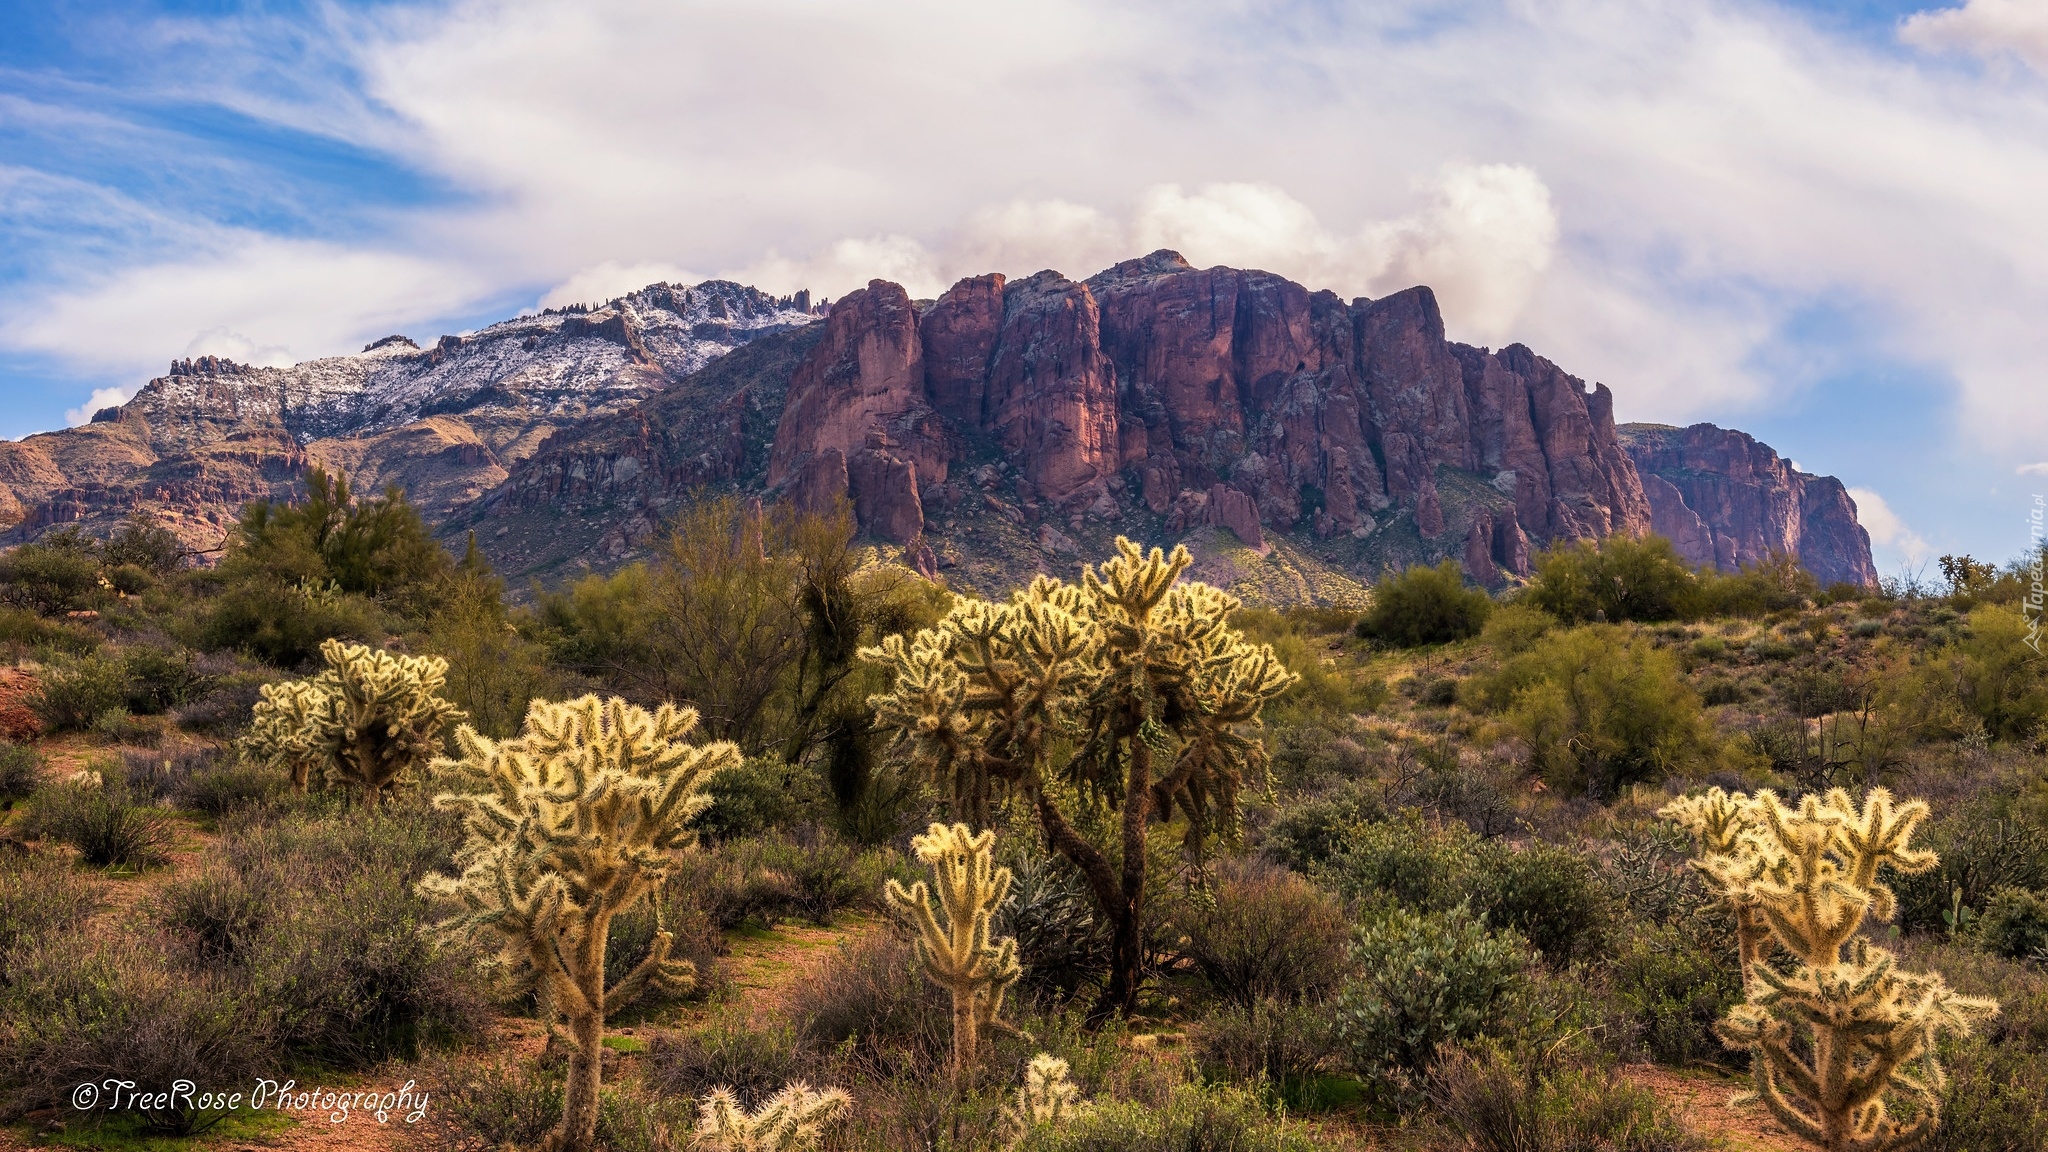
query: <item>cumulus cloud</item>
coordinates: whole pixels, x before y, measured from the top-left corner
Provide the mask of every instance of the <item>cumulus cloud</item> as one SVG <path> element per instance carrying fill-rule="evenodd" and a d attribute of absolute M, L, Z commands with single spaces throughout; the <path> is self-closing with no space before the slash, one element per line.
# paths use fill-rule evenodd
<path fill-rule="evenodd" d="M 1968 0 L 1962 7 L 1932 10 L 1914 14 L 1901 24 L 1900 38 L 1910 45 L 1940 51 L 1962 51 L 1988 59 L 2016 57 L 2041 73 L 2048 74 L 2048 5 L 2036 0 Z"/>
<path fill-rule="evenodd" d="M 1454 336 L 1491 344 L 1523 340 L 1578 374 L 1612 384 L 1623 418 L 1735 418 L 1804 382 L 1766 364 L 1802 309 L 1853 309 L 1872 334 L 1869 355 L 1915 364 L 1951 384 L 1961 432 L 2008 467 L 2048 434 L 2048 407 L 2031 402 L 2048 352 L 2048 225 L 2037 205 L 2048 178 L 2048 104 L 2041 92 L 1826 32 L 1761 0 L 1576 0 L 1540 5 L 1405 0 L 1373 6 L 1093 5 L 1074 0 L 828 5 L 779 0 L 741 6 L 700 0 L 457 0 L 338 19 L 295 41 L 280 66 L 228 68 L 201 95 L 255 116 L 335 134 L 459 191 L 449 201 L 391 212 L 369 239 L 293 240 L 195 230 L 179 252 L 99 260 L 35 282 L 0 324 L 0 344 L 54 354 L 80 369 L 141 372 L 217 328 L 294 357 L 351 350 L 370 338 L 516 295 L 547 304 L 612 296 L 648 281 L 714 275 L 835 297 L 880 275 L 928 297 L 966 273 L 1059 270 L 1076 277 L 1157 246 L 1177 247 L 1195 263 L 1251 264 L 1352 296 L 1432 283 Z M 1973 0 L 1908 22 L 1900 33 L 1916 46 L 2030 53 L 2033 5 Z M 269 88 L 301 70 L 318 76 L 316 99 Z M 269 34 L 219 49 L 260 58 Z M 298 70 L 309 51 L 334 59 Z"/>
<path fill-rule="evenodd" d="M 1928 542 L 1911 530 L 1878 493 L 1868 488 L 1852 487 L 1847 490 L 1856 507 L 1859 522 L 1867 531 L 1875 548 L 1891 551 L 1901 557 L 1908 566 L 1916 566 L 1925 562 L 1933 552 Z"/>
<path fill-rule="evenodd" d="M 89 422 L 95 413 L 104 408 L 124 404 L 132 395 L 134 390 L 130 388 L 110 387 L 94 389 L 84 404 L 66 411 L 65 415 L 68 426 L 77 426 Z"/>

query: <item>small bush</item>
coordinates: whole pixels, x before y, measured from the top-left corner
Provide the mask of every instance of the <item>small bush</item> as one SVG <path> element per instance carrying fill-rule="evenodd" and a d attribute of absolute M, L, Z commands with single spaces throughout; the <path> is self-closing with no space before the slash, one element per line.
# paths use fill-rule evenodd
<path fill-rule="evenodd" d="M 61 861 L 44 856 L 0 861 L 0 985 L 7 982 L 8 957 L 19 948 L 31 946 L 59 932 L 80 926 L 98 909 L 99 899 L 95 885 Z"/>
<path fill-rule="evenodd" d="M 750 1108 L 781 1089 L 789 1080 L 801 1078 L 794 1030 L 781 1021 L 758 1027 L 741 1013 L 726 1012 L 715 1017 L 704 1026 L 685 1031 L 660 1033 L 655 1039 L 650 1057 L 648 1076 L 650 1084 L 665 1094 L 688 1097 L 700 1096 L 716 1086 L 727 1086 Z"/>
<path fill-rule="evenodd" d="M 1164 1105 L 1157 1108 L 1134 1102 L 1104 1102 L 1063 1125 L 1034 1128 L 1018 1146 L 1019 1152 L 1311 1152 L 1315 1145 L 1305 1136 L 1268 1116 L 1254 1093 L 1234 1088 L 1207 1089 L 1190 1085 L 1177 1087 Z"/>
<path fill-rule="evenodd" d="M 0 1081 L 8 1090 L 8 1112 L 15 1115 L 38 1108 L 69 1108 L 77 1084 L 117 1079 L 144 1085 L 166 1085 L 202 1070 L 223 1085 L 249 1083 L 256 1075 L 275 1074 L 264 1058 L 276 1025 L 261 998 L 248 995 L 222 974 L 169 968 L 147 940 L 77 935 L 47 937 L 12 966 L 9 985 L 0 992 L 0 1017 L 7 1042 L 0 1042 Z M 175 1106 L 142 1113 L 153 1129 L 180 1136 L 202 1129 L 218 1117 Z"/>
<path fill-rule="evenodd" d="M 1856 620 L 1849 628 L 1850 635 L 1858 639 L 1872 639 L 1884 633 L 1884 622 L 1880 620 L 1868 619 Z"/>
<path fill-rule="evenodd" d="M 1900 926 L 1906 930 L 1942 930 L 1954 894 L 1959 892 L 1965 909 L 1982 916 L 1993 893 L 2001 889 L 2048 890 L 2048 829 L 2023 815 L 2010 813 L 1995 795 L 1970 800 L 1930 822 L 1925 833 L 1926 848 L 1939 854 L 1940 862 L 1934 869 L 1893 879 L 1892 886 L 1897 894 Z"/>
<path fill-rule="evenodd" d="M 187 787 L 194 774 L 212 769 L 221 757 L 217 749 L 196 745 L 183 745 L 160 749 L 127 749 L 122 752 L 123 777 L 128 793 L 138 799 L 153 803 L 176 797 Z"/>
<path fill-rule="evenodd" d="M 1687 614 L 1693 606 L 1696 576 L 1665 538 L 1653 536 L 1641 538 L 1614 535 L 1596 545 L 1584 540 L 1562 542 L 1539 553 L 1534 562 L 1535 572 L 1523 598 L 1528 605 L 1569 623 L 1672 620 Z"/>
<path fill-rule="evenodd" d="M 1626 1041 L 1656 1063 L 1676 1066 L 1725 1058 L 1725 1050 L 1711 1029 L 1729 1008 L 1743 999 L 1740 972 L 1732 955 L 1719 955 L 1709 950 L 1695 934 L 1669 924 L 1636 924 L 1628 934 L 1610 966 L 1611 1009 L 1621 1017 L 1632 1035 Z"/>
<path fill-rule="evenodd" d="M 1363 1073 L 1390 1076 L 1395 1087 L 1418 1084 L 1443 1045 L 1511 1031 L 1517 1024 L 1516 1006 L 1533 958 L 1519 936 L 1511 931 L 1495 934 L 1462 907 L 1447 913 L 1420 913 L 1397 907 L 1376 911 L 1359 927 L 1352 957 L 1359 975 L 1344 991 L 1334 1012 L 1337 1030 L 1354 1067 Z"/>
<path fill-rule="evenodd" d="M 1477 635 L 1482 630 L 1493 603 L 1483 590 L 1465 588 L 1463 574 L 1455 561 L 1447 560 L 1433 568 L 1415 567 L 1386 578 L 1374 587 L 1372 607 L 1356 625 L 1358 635 L 1404 648 L 1449 642 Z"/>
<path fill-rule="evenodd" d="M 24 651 L 47 651 L 75 655 L 90 653 L 100 645 L 101 639 L 97 632 L 84 624 L 47 620 L 26 609 L 0 605 L 0 644 L 9 645 Z"/>
<path fill-rule="evenodd" d="M 815 970 L 815 975 L 792 990 L 786 1013 L 796 1023 L 799 1046 L 809 1052 L 837 1051 L 867 1059 L 882 1068 L 929 1071 L 943 1064 L 951 1049 L 951 1003 L 945 993 L 925 977 L 912 945 L 890 936 L 872 936 L 841 946 Z"/>
<path fill-rule="evenodd" d="M 1197 1037 L 1196 1052 L 1200 1065 L 1238 1082 L 1264 1080 L 1280 1088 L 1284 1097 L 1294 1097 L 1294 1106 L 1311 1094 L 1324 1074 L 1341 1065 L 1344 1054 L 1327 1011 L 1314 1006 L 1264 1003 L 1247 1008 L 1232 1008 L 1204 1019 Z"/>
<path fill-rule="evenodd" d="M 116 707 L 100 714 L 93 722 L 91 728 L 95 735 L 110 743 L 156 750 L 163 742 L 165 734 L 163 721 L 155 717 L 135 717 L 122 707 Z"/>
<path fill-rule="evenodd" d="M 2048 896 L 2018 888 L 2003 888 L 1992 895 L 1979 922 L 1979 940 L 1989 952 L 2011 959 L 2025 959 L 2048 956 Z"/>
<path fill-rule="evenodd" d="M 11 808 L 15 802 L 26 799 L 40 783 L 44 758 L 32 747 L 0 740 L 0 811 Z"/>
<path fill-rule="evenodd" d="M 210 650 L 234 650 L 250 653 L 275 666 L 294 669 L 317 658 L 320 644 L 331 637 L 374 644 L 385 633 L 374 605 L 360 597 L 288 584 L 263 577 L 236 581 L 214 600 L 199 633 L 201 645 Z"/>
<path fill-rule="evenodd" d="M 1590 1149 L 1611 1149 L 1615 1152 L 1688 1152 L 1708 1146 L 1668 1114 L 1652 1091 L 1632 1085 L 1611 1070 L 1592 1069 L 1570 1064 L 1542 1068 L 1537 1060 L 1512 1060 L 1493 1045 L 1484 1045 L 1478 1053 L 1454 1052 L 1431 1071 L 1429 1098 L 1477 1152 L 1579 1152 Z"/>
<path fill-rule="evenodd" d="M 1531 649 L 1547 635 L 1558 627 L 1558 620 L 1542 610 L 1519 603 L 1509 603 L 1495 607 L 1488 617 L 1480 637 L 1501 657 L 1513 657 Z"/>
<path fill-rule="evenodd" d="M 44 786 L 31 800 L 27 823 L 34 831 L 77 848 L 82 862 L 98 867 L 137 870 L 166 862 L 175 834 L 175 823 L 167 812 L 134 802 L 115 779 L 98 786 L 65 782 Z"/>
<path fill-rule="evenodd" d="M 422 1136 L 427 1146 L 459 1152 L 498 1152 L 505 1148 L 538 1148 L 561 1119 L 564 1078 L 561 1064 L 461 1061 L 438 1055 L 421 1065 L 421 1082 L 432 1095 L 432 1105 L 422 1119 Z"/>
<path fill-rule="evenodd" d="M 249 722 L 253 707 L 260 698 L 260 687 L 277 679 L 276 674 L 252 670 L 243 670 L 213 678 L 204 692 L 173 712 L 173 719 L 179 727 L 192 732 L 226 737 L 236 734 Z"/>
<path fill-rule="evenodd" d="M 282 772 L 261 765 L 233 762 L 195 769 L 173 790 L 172 800 L 178 807 L 219 819 L 234 812 L 264 808 L 277 802 L 290 791 L 290 782 Z"/>
<path fill-rule="evenodd" d="M 45 667 L 41 673 L 39 687 L 28 702 L 49 729 L 60 731 L 89 729 L 100 716 L 123 705 L 126 691 L 125 673 L 119 661 L 96 655 L 90 655 Z"/>
<path fill-rule="evenodd" d="M 125 684 L 123 703 L 131 714 L 152 716 L 167 713 L 187 703 L 203 690 L 204 682 L 195 669 L 195 654 L 187 650 L 138 645 L 122 653 L 121 662 Z"/>
<path fill-rule="evenodd" d="M 1348 922 L 1337 899 L 1283 868 L 1255 861 L 1229 861 L 1220 866 L 1212 900 L 1191 907 L 1180 923 L 1187 936 L 1186 951 L 1218 994 L 1247 1010 L 1266 1000 L 1288 1003 L 1319 1000 L 1335 989 L 1348 973 Z"/>

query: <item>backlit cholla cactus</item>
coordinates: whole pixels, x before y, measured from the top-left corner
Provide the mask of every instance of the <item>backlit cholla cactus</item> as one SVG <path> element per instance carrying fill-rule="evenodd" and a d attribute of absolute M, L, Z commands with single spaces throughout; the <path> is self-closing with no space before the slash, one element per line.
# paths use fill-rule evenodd
<path fill-rule="evenodd" d="M 1867 920 L 1886 921 L 1895 913 L 1895 895 L 1877 878 L 1881 867 L 1914 874 L 1936 866 L 1936 854 L 1909 848 L 1910 837 L 1929 811 L 1919 800 L 1897 806 L 1885 789 L 1870 791 L 1859 810 L 1846 790 L 1836 789 L 1788 808 L 1770 791 L 1673 803 L 1663 814 L 1692 829 L 1703 843 L 1699 865 L 1738 910 L 1747 906 L 1769 936 L 1746 957 L 1748 996 L 1717 1027 L 1725 1043 L 1751 1052 L 1756 1093 L 1788 1130 L 1830 1152 L 1890 1152 L 1921 1147 L 1936 1128 L 1944 1075 L 1935 1057 L 1934 1042 L 1943 1033 L 1966 1034 L 1977 1020 L 1997 1012 L 1996 1003 L 1957 995 L 1938 973 L 1902 973 L 1893 955 L 1859 935 Z"/>
<path fill-rule="evenodd" d="M 650 990 L 685 991 L 695 982 L 691 964 L 668 958 L 673 936 L 658 926 L 650 954 L 634 970 L 608 987 L 604 956 L 611 922 L 656 888 L 668 876 L 675 854 L 695 840 L 690 821 L 712 802 L 701 791 L 713 774 L 741 762 L 737 747 L 725 742 L 700 746 L 685 742 L 697 722 L 696 712 L 666 704 L 652 712 L 612 699 L 585 696 L 569 702 L 534 701 L 519 737 L 495 743 L 465 725 L 456 734 L 463 756 L 436 765 L 461 770 L 489 791 L 438 795 L 435 806 L 464 812 L 468 840 L 457 856 L 461 877 L 431 876 L 421 884 L 422 893 L 458 898 L 467 910 L 443 928 L 497 934 L 505 957 L 530 971 L 570 1056 L 563 1121 L 548 1145 L 558 1152 L 583 1152 L 593 1144 L 597 1115 L 604 1018 Z"/>
<path fill-rule="evenodd" d="M 1016 1107 L 1008 1113 L 1015 1134 L 1020 1140 L 1033 1129 L 1042 1125 L 1056 1127 L 1088 1110 L 1091 1105 L 1081 1098 L 1079 1088 L 1069 1077 L 1069 1062 L 1046 1053 L 1038 1053 L 1026 1065 L 1023 1087 L 1019 1089 Z"/>
<path fill-rule="evenodd" d="M 316 768 L 331 783 L 358 788 L 374 803 L 395 789 L 407 773 L 427 763 L 439 750 L 443 727 L 464 718 L 462 711 L 439 695 L 445 685 L 448 663 L 439 657 L 412 657 L 331 639 L 320 646 L 328 667 L 311 679 L 264 686 L 242 746 L 251 756 L 286 767 L 297 787 L 304 789 Z"/>
<path fill-rule="evenodd" d="M 1078 586 L 1041 576 L 1002 603 L 960 598 L 939 626 L 861 652 L 893 674 L 890 690 L 868 700 L 897 754 L 943 791 L 955 819 L 987 827 L 993 790 L 1000 785 L 1035 813 L 1046 844 L 1078 869 L 1111 935 L 1111 975 L 1093 1017 L 1134 1010 L 1141 973 L 1149 830 L 1162 821 L 1178 824 L 1190 857 L 1198 862 L 1211 835 L 1235 833 L 1241 786 L 1267 766 L 1258 721 L 1262 707 L 1295 681 L 1268 646 L 1250 644 L 1229 622 L 1239 602 L 1213 587 L 1180 580 L 1193 561 L 1184 547 L 1169 554 L 1119 538 L 1116 557 L 1084 570 Z M 1092 841 L 1069 814 L 1076 800 L 1100 802 L 1116 811 L 1115 846 Z"/>
<path fill-rule="evenodd" d="M 852 1104 L 849 1095 L 840 1089 L 814 1090 L 802 1082 L 793 1082 L 750 1114 L 744 1110 L 728 1088 L 713 1089 L 701 1106 L 693 1146 L 719 1152 L 807 1152 L 818 1147 L 825 1127 L 844 1116 Z"/>
<path fill-rule="evenodd" d="M 991 830 L 975 835 L 965 824 L 935 824 L 911 842 L 917 857 L 932 869 L 940 908 L 932 908 L 931 891 L 922 880 L 906 890 L 893 879 L 885 884 L 886 903 L 917 930 L 917 949 L 929 977 L 950 992 L 953 1009 L 953 1070 L 957 1077 L 974 1059 L 981 1031 L 997 1017 L 1006 991 L 1021 975 L 1014 938 L 991 940 L 992 915 L 1007 897 L 1012 879 L 1011 870 L 994 866 L 992 855 L 995 835 Z"/>

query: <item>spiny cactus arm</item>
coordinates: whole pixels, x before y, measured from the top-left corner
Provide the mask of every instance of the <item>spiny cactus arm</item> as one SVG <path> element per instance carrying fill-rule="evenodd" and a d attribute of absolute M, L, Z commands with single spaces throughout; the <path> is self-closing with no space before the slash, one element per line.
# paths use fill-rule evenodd
<path fill-rule="evenodd" d="M 1915 874 L 1934 868 L 1940 859 L 1935 852 L 1909 848 L 1909 843 L 1918 826 L 1930 816 L 1930 809 L 1922 800 L 1898 804 L 1887 789 L 1875 788 L 1867 795 L 1861 810 L 1844 823 L 1841 833 L 1846 856 L 1852 861 L 1847 882 L 1872 892 L 1871 914 L 1881 921 L 1890 921 L 1897 905 L 1891 888 L 1877 881 L 1879 867 L 1889 867 L 1903 874 Z M 1840 791 L 1839 801 L 1832 792 L 1830 796 L 1844 812 L 1854 812 L 1853 803 L 1845 791 Z"/>
<path fill-rule="evenodd" d="M 1021 965 L 1017 958 L 1016 941 L 1015 937 L 1005 937 L 997 943 L 987 964 L 985 976 L 986 986 L 978 995 L 976 1009 L 979 1023 L 985 1026 L 997 1024 L 1007 992 L 1021 977 Z"/>
<path fill-rule="evenodd" d="M 669 958 L 674 936 L 666 931 L 657 931 L 648 955 L 632 971 L 605 992 L 605 1002 L 607 1017 L 653 992 L 680 995 L 686 994 L 695 986 L 696 970 L 691 961 Z"/>

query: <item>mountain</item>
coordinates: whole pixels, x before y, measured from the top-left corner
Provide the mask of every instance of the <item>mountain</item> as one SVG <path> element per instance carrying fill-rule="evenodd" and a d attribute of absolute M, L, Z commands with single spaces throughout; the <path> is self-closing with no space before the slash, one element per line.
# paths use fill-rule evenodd
<path fill-rule="evenodd" d="M 0 443 L 0 525 L 16 540 L 69 521 L 99 526 L 138 511 L 161 519 L 200 547 L 217 543 L 245 500 L 284 495 L 311 463 L 346 470 L 362 490 L 399 482 L 435 517 L 444 517 L 490 490 L 554 432 L 631 407 L 753 340 L 804 326 L 814 319 L 807 293 L 779 300 L 738 284 L 711 282 L 690 287 L 657 284 L 594 309 L 578 306 L 510 320 L 464 336 L 444 336 L 426 350 L 401 335 L 378 340 L 358 354 L 318 359 L 287 368 L 251 367 L 211 356 L 178 361 L 123 406 L 100 410 L 86 426 Z"/>
<path fill-rule="evenodd" d="M 1351 597 L 1383 568 L 1456 557 L 1475 580 L 1496 588 L 1527 572 L 1531 550 L 1555 540 L 1664 530 L 1696 561 L 1730 566 L 1789 549 L 1825 579 L 1871 580 L 1868 541 L 1839 482 L 1797 472 L 1768 448 L 1737 432 L 1615 425 L 1609 388 L 1587 385 L 1521 344 L 1494 351 L 1449 341 L 1429 288 L 1348 302 L 1261 271 L 1195 267 L 1161 251 L 1076 282 L 1050 271 L 1026 278 L 970 277 L 931 302 L 880 279 L 825 308 L 728 284 L 659 285 L 597 307 L 521 318 L 423 350 L 395 337 L 356 354 L 277 370 L 189 361 L 85 427 L 0 445 L 0 516 L 18 539 L 67 520 L 106 521 L 138 507 L 216 536 L 241 499 L 278 492 L 310 462 L 345 468 L 362 483 L 401 482 L 452 537 L 471 530 L 504 572 L 548 580 L 641 555 L 668 514 L 700 491 L 726 490 L 809 503 L 850 496 L 864 532 L 953 583 L 986 590 L 1105 551 L 1114 534 L 1194 544 L 1200 575 L 1262 599 L 1326 601 Z"/>

